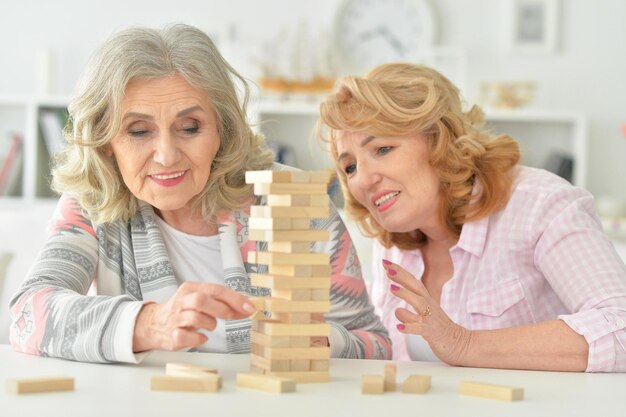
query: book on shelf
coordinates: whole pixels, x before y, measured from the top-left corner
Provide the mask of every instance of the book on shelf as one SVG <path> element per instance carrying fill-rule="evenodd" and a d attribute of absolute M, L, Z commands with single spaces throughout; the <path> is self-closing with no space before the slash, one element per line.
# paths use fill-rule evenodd
<path fill-rule="evenodd" d="M 23 151 L 23 137 L 19 134 L 13 134 L 9 146 L 8 150 L 2 159 L 0 159 L 0 196 L 16 195 L 20 193 L 22 175 Z"/>
<path fill-rule="evenodd" d="M 64 147 L 66 142 L 64 137 L 63 130 L 65 122 L 65 109 L 51 109 L 45 108 L 39 110 L 39 120 L 40 130 L 50 156 L 53 156 L 60 152 Z"/>

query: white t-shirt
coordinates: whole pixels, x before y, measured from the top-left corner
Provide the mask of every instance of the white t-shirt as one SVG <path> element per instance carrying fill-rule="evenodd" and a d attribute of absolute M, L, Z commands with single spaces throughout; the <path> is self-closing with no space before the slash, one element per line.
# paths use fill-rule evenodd
<path fill-rule="evenodd" d="M 405 335 L 407 343 L 407 349 L 411 360 L 418 361 L 440 361 L 435 355 L 432 351 L 430 347 L 423 337 L 418 335 Z"/>
<path fill-rule="evenodd" d="M 189 282 L 203 282 L 221 285 L 225 283 L 221 256 L 219 235 L 207 236 L 198 236 L 190 235 L 175 229 L 158 216 L 155 216 L 160 230 L 178 283 Z M 224 320 L 218 319 L 216 329 L 211 332 L 199 330 L 208 336 L 208 341 L 197 349 L 204 352 L 223 353 L 227 352 L 225 325 Z"/>

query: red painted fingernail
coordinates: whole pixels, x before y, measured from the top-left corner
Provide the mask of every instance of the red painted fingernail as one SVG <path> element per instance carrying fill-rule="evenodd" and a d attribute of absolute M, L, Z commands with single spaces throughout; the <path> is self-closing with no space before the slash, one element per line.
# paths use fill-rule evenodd
<path fill-rule="evenodd" d="M 384 259 L 382 260 L 383 264 L 387 265 L 391 265 L 393 263 L 385 259 Z"/>
<path fill-rule="evenodd" d="M 394 284 L 391 284 L 390 286 L 392 291 L 397 291 L 401 288 L 400 287 Z"/>
<path fill-rule="evenodd" d="M 401 324 L 397 324 L 397 326 L 396 326 L 398 330 L 403 330 L 407 327 L 405 325 L 400 323 Z"/>
<path fill-rule="evenodd" d="M 388 269 L 387 271 L 390 275 L 395 276 L 397 273 L 397 271 L 393 269 Z"/>

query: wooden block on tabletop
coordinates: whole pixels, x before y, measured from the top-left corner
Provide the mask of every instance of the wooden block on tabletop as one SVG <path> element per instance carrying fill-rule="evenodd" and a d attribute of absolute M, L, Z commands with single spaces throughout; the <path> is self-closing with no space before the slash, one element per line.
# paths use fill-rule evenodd
<path fill-rule="evenodd" d="M 302 242 L 325 241 L 329 240 L 330 235 L 328 230 L 319 230 L 315 229 L 303 230 L 261 230 L 249 229 L 249 240 L 273 242 L 277 241 L 286 242 Z"/>
<path fill-rule="evenodd" d="M 217 375 L 218 373 L 217 369 L 205 367 L 198 366 L 193 364 L 183 363 L 166 363 L 166 375 L 175 376 L 185 376 L 190 373 L 208 374 L 212 374 Z"/>
<path fill-rule="evenodd" d="M 384 364 L 384 391 L 396 391 L 396 381 L 397 367 L 395 363 Z"/>
<path fill-rule="evenodd" d="M 273 275 L 293 277 L 324 277 L 329 280 L 332 270 L 330 265 L 278 265 L 268 264 L 269 271 L 269 275 Z"/>
<path fill-rule="evenodd" d="M 381 375 L 362 375 L 362 379 L 361 390 L 362 394 L 384 394 L 384 377 Z"/>
<path fill-rule="evenodd" d="M 219 375 L 207 373 L 202 374 L 198 373 L 196 374 L 190 373 L 185 376 L 155 375 L 151 377 L 151 390 L 166 391 L 210 392 L 217 392 L 221 387 L 221 378 Z"/>
<path fill-rule="evenodd" d="M 465 381 L 460 383 L 459 392 L 462 395 L 476 396 L 486 398 L 510 401 L 522 400 L 524 395 L 524 389 L 520 387 L 515 387 L 477 382 L 469 381 Z"/>
<path fill-rule="evenodd" d="M 293 254 L 298 253 L 311 253 L 311 242 L 268 242 L 267 251 L 277 253 L 289 253 Z"/>
<path fill-rule="evenodd" d="M 327 191 L 327 185 L 322 183 L 254 183 L 254 194 L 259 195 L 324 195 Z"/>
<path fill-rule="evenodd" d="M 270 375 L 251 373 L 239 373 L 237 376 L 237 386 L 278 393 L 289 392 L 296 392 L 296 383 L 293 379 Z"/>
<path fill-rule="evenodd" d="M 329 215 L 329 210 L 328 203 L 324 205 L 312 206 L 251 206 L 250 216 L 260 218 L 327 218 Z"/>
<path fill-rule="evenodd" d="M 330 200 L 329 195 L 325 194 L 305 195 L 279 195 L 273 194 L 267 196 L 267 206 L 276 207 L 302 207 L 311 206 L 328 207 Z"/>
<path fill-rule="evenodd" d="M 296 218 L 273 218 L 251 217 L 248 219 L 249 229 L 253 230 L 269 231 L 274 230 L 296 230 L 301 231 L 310 230 L 310 219 Z"/>
<path fill-rule="evenodd" d="M 406 393 L 422 394 L 427 393 L 431 386 L 431 375 L 411 375 L 402 383 L 402 392 Z"/>
<path fill-rule="evenodd" d="M 258 274 L 251 273 L 250 276 L 252 285 L 269 288 L 273 290 L 276 289 L 286 290 L 291 289 L 310 289 L 313 291 L 316 289 L 321 289 L 328 293 L 331 284 L 330 277 L 317 277 L 309 278 L 301 277 L 294 280 L 294 277 L 274 275 Z"/>
<path fill-rule="evenodd" d="M 74 391 L 74 378 L 70 377 L 46 377 L 44 378 L 12 379 L 8 380 L 7 379 L 6 388 L 8 392 L 16 394 L 37 393 L 63 391 Z"/>
<path fill-rule="evenodd" d="M 294 379 L 298 383 L 318 383 L 329 382 L 330 378 L 328 371 L 306 371 L 302 372 L 296 371 L 292 371 L 288 372 L 272 372 L 273 375 Z"/>

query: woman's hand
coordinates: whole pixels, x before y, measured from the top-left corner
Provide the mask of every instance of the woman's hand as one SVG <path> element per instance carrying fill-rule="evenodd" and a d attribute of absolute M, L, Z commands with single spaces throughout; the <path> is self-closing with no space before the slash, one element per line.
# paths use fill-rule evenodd
<path fill-rule="evenodd" d="M 155 349 L 175 351 L 180 349 L 200 346 L 207 341 L 207 336 L 198 332 L 199 329 L 214 330 L 217 324 L 216 319 L 236 320 L 245 318 L 253 314 L 256 310 L 246 297 L 229 288 L 214 284 L 186 282 L 181 285 L 176 292 L 165 304 L 147 304 L 143 306 L 136 320 L 133 338 L 133 351 L 137 352 Z"/>
<path fill-rule="evenodd" d="M 428 343 L 434 354 L 442 361 L 454 365 L 462 365 L 463 359 L 467 352 L 471 337 L 471 331 L 453 322 L 430 295 L 422 282 L 398 265 L 385 260 L 382 265 L 386 271 L 387 277 L 392 281 L 390 289 L 393 294 L 407 302 L 413 308 L 413 312 L 402 307 L 395 310 L 395 314 L 400 322 L 397 326 L 400 333 L 421 335 Z"/>

